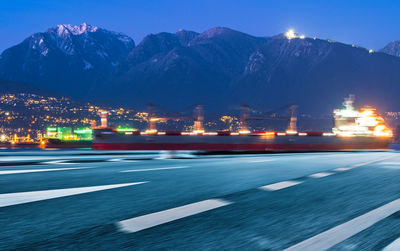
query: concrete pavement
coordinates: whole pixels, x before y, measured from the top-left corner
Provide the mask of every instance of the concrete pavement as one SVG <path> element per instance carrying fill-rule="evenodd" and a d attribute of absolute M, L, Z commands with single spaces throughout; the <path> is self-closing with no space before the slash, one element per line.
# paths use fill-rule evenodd
<path fill-rule="evenodd" d="M 397 199 L 400 199 L 400 154 L 396 152 L 359 152 L 204 156 L 194 158 L 168 159 L 159 159 L 157 153 L 145 154 L 108 154 L 104 151 L 99 157 L 89 152 L 70 151 L 71 153 L 42 155 L 31 165 L 32 154 L 13 154 L 0 169 L 0 249 L 26 249 L 54 250 L 59 249 L 120 249 L 229 250 L 239 249 L 252 250 L 314 250 L 379 250 L 392 244 L 400 235 Z M 363 227 L 351 222 L 363 215 L 362 222 L 370 222 Z"/>

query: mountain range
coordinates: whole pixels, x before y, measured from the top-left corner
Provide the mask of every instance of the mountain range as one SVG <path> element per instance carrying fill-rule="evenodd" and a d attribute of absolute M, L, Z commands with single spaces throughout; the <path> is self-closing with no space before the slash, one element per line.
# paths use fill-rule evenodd
<path fill-rule="evenodd" d="M 375 106 L 379 109 L 387 111 L 398 111 L 400 106 L 398 95 L 400 88 L 400 42 L 392 42 L 377 52 L 360 47 L 330 40 L 285 33 L 270 37 L 257 37 L 227 28 L 218 27 L 199 33 L 180 29 L 175 33 L 163 32 L 146 36 L 137 46 L 131 38 L 121 33 L 110 31 L 84 23 L 78 26 L 59 25 L 44 32 L 33 34 L 17 45 L 5 50 L 0 57 L 0 79 L 24 83 L 32 89 L 50 91 L 81 100 L 129 106 L 133 108 L 143 108 L 149 103 L 176 110 L 200 103 L 204 104 L 207 112 L 226 112 L 244 103 L 261 110 L 268 110 L 288 104 L 298 104 L 301 111 L 307 113 L 331 113 L 334 108 L 339 107 L 344 97 L 350 94 L 355 94 L 359 104 Z M 0 91 L 8 88 L 3 88 L 0 80 Z"/>

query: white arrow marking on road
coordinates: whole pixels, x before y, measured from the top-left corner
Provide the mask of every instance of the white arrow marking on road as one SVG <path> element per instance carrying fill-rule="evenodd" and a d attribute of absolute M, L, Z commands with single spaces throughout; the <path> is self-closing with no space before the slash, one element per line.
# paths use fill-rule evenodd
<path fill-rule="evenodd" d="M 293 251 L 300 250 L 315 251 L 319 251 L 326 250 L 362 231 L 400 210 L 400 199 L 397 199 L 389 203 L 351 220 L 328 230 L 286 249 L 283 251 Z"/>
<path fill-rule="evenodd" d="M 8 206 L 21 204 L 38 201 L 51 199 L 69 196 L 87 193 L 104 190 L 116 188 L 136 185 L 140 184 L 147 183 L 147 181 L 143 182 L 127 183 L 120 184 L 106 185 L 99 186 L 81 187 L 75 188 L 59 189 L 39 191 L 35 191 L 14 193 L 0 194 L 0 207 L 4 207 Z"/>
<path fill-rule="evenodd" d="M 44 169 L 38 169 L 20 170 L 12 170 L 0 171 L 0 175 L 13 174 L 29 173 L 38 172 L 58 171 L 69 170 L 87 169 L 86 167 L 82 167 L 80 168 L 62 168 Z"/>
<path fill-rule="evenodd" d="M 280 182 L 264 186 L 260 187 L 259 188 L 259 189 L 269 191 L 274 191 L 282 189 L 293 186 L 303 183 L 300 181 L 283 181 L 281 182 Z"/>
<path fill-rule="evenodd" d="M 145 169 L 128 170 L 120 171 L 123 172 L 137 172 L 152 171 L 163 170 L 176 169 L 180 169 L 187 168 L 190 166 L 176 166 L 174 167 L 157 168 Z"/>
<path fill-rule="evenodd" d="M 231 204 L 231 202 L 220 199 L 210 199 L 199 202 L 158 212 L 137 217 L 121 221 L 117 223 L 118 228 L 122 231 L 128 233 L 132 233 L 136 232 L 159 225 L 173 221 L 190 216 L 214 209 Z"/>

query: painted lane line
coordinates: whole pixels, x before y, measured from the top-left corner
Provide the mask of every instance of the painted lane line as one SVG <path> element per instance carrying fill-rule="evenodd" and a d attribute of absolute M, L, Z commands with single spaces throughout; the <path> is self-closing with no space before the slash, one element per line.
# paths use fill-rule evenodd
<path fill-rule="evenodd" d="M 178 169 L 189 168 L 189 166 L 174 166 L 176 167 L 172 167 L 158 168 L 144 169 L 128 170 L 120 171 L 123 172 L 139 172 L 152 171 L 163 170 Z"/>
<path fill-rule="evenodd" d="M 378 222 L 395 213 L 400 210 L 400 198 L 382 206 L 362 215 L 342 224 L 328 230 L 288 248 L 284 251 L 305 250 L 310 251 L 314 251 L 326 250 L 347 239 L 368 228 Z"/>
<path fill-rule="evenodd" d="M 382 162 L 379 164 L 386 165 L 400 165 L 400 162 Z"/>
<path fill-rule="evenodd" d="M 273 161 L 275 160 L 269 159 L 263 159 L 259 160 L 253 160 L 249 162 L 255 163 L 268 162 Z"/>
<path fill-rule="evenodd" d="M 108 161 L 113 162 L 123 161 L 123 159 L 108 159 Z"/>
<path fill-rule="evenodd" d="M 39 191 L 22 192 L 16 193 L 12 193 L 0 194 L 0 207 L 4 207 L 8 206 L 21 204 L 51 199 L 69 196 L 87 193 L 104 190 L 116 188 L 136 185 L 140 184 L 147 183 L 147 181 L 143 182 L 127 183 L 120 184 L 106 185 L 99 186 L 81 187 L 75 188 L 59 189 Z"/>
<path fill-rule="evenodd" d="M 397 239 L 384 248 L 382 251 L 396 251 L 400 250 L 400 238 Z"/>
<path fill-rule="evenodd" d="M 121 221 L 116 223 L 116 224 L 120 231 L 127 233 L 132 233 L 136 232 L 156 226 L 173 221 L 204 212 L 228 205 L 232 203 L 228 201 L 220 199 L 210 199 L 202 201 L 162 211 L 141 216 Z"/>
<path fill-rule="evenodd" d="M 285 181 L 276 183 L 268 185 L 267 185 L 260 187 L 259 188 L 259 189 L 267 191 L 274 191 L 286 188 L 297 185 L 302 183 L 304 182 L 298 181 Z"/>
<path fill-rule="evenodd" d="M 353 168 L 347 167 L 339 167 L 341 168 L 337 168 L 332 171 L 338 171 L 339 172 L 351 170 Z"/>
<path fill-rule="evenodd" d="M 44 169 L 38 169 L 20 170 L 12 170 L 0 171 L 0 175 L 15 174 L 27 173 L 42 172 L 57 171 L 72 170 L 87 169 L 86 167 L 82 167 L 80 168 L 62 168 Z"/>
<path fill-rule="evenodd" d="M 363 166 L 378 162 L 391 158 L 395 157 L 393 156 L 388 156 L 375 160 L 365 162 L 356 164 L 349 166 L 349 168 L 352 168 L 350 169 Z"/>
<path fill-rule="evenodd" d="M 64 164 L 62 165 L 69 164 L 75 164 L 73 163 L 64 163 L 68 160 L 54 160 L 56 161 L 51 161 L 41 162 L 44 164 Z"/>
<path fill-rule="evenodd" d="M 329 176 L 335 173 L 329 172 L 319 172 L 321 173 L 317 173 L 309 175 L 308 177 L 313 178 L 321 178 Z"/>
<path fill-rule="evenodd" d="M 109 159 L 106 161 L 113 162 L 130 162 L 130 163 L 134 162 L 138 162 L 138 160 L 134 160 L 124 159 Z"/>

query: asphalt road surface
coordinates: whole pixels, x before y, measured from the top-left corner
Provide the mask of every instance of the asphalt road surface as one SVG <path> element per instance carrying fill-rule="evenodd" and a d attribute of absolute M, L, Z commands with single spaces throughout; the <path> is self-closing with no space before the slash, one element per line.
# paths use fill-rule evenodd
<path fill-rule="evenodd" d="M 79 151 L 0 152 L 0 250 L 226 250 L 400 250 L 400 152 L 393 151 L 240 155 L 215 155 L 195 156 L 183 153 L 171 157 L 163 153 L 151 152 L 132 153 Z"/>

